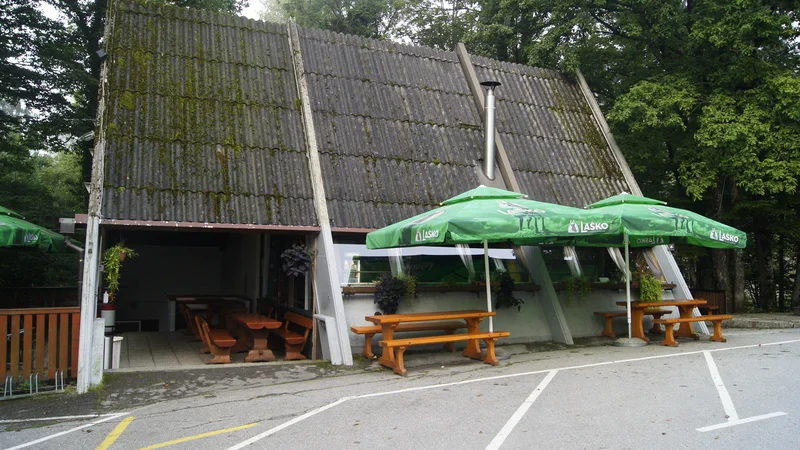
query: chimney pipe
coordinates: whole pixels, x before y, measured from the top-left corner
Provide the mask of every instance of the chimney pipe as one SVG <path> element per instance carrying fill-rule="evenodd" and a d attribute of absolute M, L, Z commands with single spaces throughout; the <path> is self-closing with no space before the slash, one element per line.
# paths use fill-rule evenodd
<path fill-rule="evenodd" d="M 487 88 L 486 95 L 486 103 L 484 111 L 485 133 L 485 143 L 484 170 L 485 174 L 490 180 L 494 180 L 495 176 L 495 142 L 494 138 L 495 134 L 495 102 L 494 89 L 502 84 L 496 81 L 484 81 L 479 84 Z"/>

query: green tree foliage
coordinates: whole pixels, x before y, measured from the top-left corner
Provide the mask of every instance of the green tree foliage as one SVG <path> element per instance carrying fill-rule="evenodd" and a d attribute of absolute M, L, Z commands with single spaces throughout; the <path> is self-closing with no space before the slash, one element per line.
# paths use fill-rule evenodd
<path fill-rule="evenodd" d="M 56 20 L 45 17 L 36 1 L 24 0 L 0 0 L 0 57 L 0 128 L 0 134 L 19 133 L 28 149 L 45 149 L 53 151 L 63 151 L 79 145 L 82 149 L 84 178 L 88 179 L 91 166 L 91 141 L 77 141 L 77 137 L 84 136 L 94 130 L 98 100 L 98 81 L 103 60 L 101 49 L 108 0 L 50 0 L 44 1 L 59 14 Z M 228 12 L 237 12 L 248 3 L 243 0 L 151 0 L 156 2 Z M 11 113 L 22 101 L 30 114 Z"/>
<path fill-rule="evenodd" d="M 678 184 L 686 194 L 698 200 L 717 187 L 718 179 L 735 175 L 736 186 L 756 195 L 794 191 L 798 174 L 797 155 L 797 53 L 792 51 L 798 34 L 796 13 L 790 3 L 754 0 L 726 1 L 645 0 L 637 2 L 578 0 L 545 1 L 529 0 L 517 3 L 484 1 L 477 34 L 471 38 L 477 51 L 504 60 L 567 70 L 580 67 L 594 91 L 598 92 L 621 141 L 626 154 L 636 159 L 643 153 L 656 165 L 661 165 L 666 186 Z M 645 143 L 644 153 L 631 143 Z"/>
<path fill-rule="evenodd" d="M 477 2 L 459 0 L 451 2 L 426 0 L 261 0 L 263 7 L 261 14 L 263 20 L 275 22 L 284 22 L 287 17 L 293 17 L 300 26 L 322 29 L 376 39 L 388 39 L 419 44 L 446 50 L 451 50 L 473 32 L 476 15 L 479 10 Z"/>
<path fill-rule="evenodd" d="M 286 17 L 293 17 L 299 25 L 306 27 L 319 28 L 337 32 L 356 35 L 369 38 L 385 39 L 403 36 L 409 12 L 419 2 L 415 0 L 408 1 L 404 0 L 270 0 L 265 2 L 267 11 L 273 11 L 271 18 L 276 16 L 274 11 L 278 10 Z"/>
<path fill-rule="evenodd" d="M 59 217 L 70 217 L 84 209 L 83 202 L 79 154 L 71 153 L 30 155 L 26 152 L 5 152 L 0 152 L 0 204 L 21 214 L 28 220 L 46 228 L 57 230 Z M 28 287 L 33 286 L 76 286 L 78 277 L 78 260 L 82 255 L 72 252 L 65 254 L 50 254 L 21 250 L 0 250 L 0 286 Z M 13 145 L 22 146 L 12 138 L 3 146 Z"/>
<path fill-rule="evenodd" d="M 33 222 L 48 228 L 57 229 L 59 217 L 69 217 L 86 209 L 84 181 L 89 179 L 92 141 L 76 139 L 94 130 L 98 99 L 98 81 L 103 58 L 101 52 L 107 0 L 49 0 L 42 2 L 27 0 L 0 0 L 0 105 L 0 204 L 17 211 Z M 77 281 L 77 256 L 73 254 L 60 255 L 3 251 L 0 255 L 0 285 L 12 286 L 75 285 Z M 236 12 L 247 4 L 241 0 L 152 0 L 182 6 Z M 46 3 L 58 13 L 58 19 L 48 19 L 42 11 L 38 3 Z M 53 157 L 50 152 L 61 152 Z"/>
<path fill-rule="evenodd" d="M 181 7 L 186 7 L 211 11 L 216 11 L 232 13 L 237 13 L 248 6 L 249 0 L 149 0 L 155 3 L 172 4 Z"/>
<path fill-rule="evenodd" d="M 0 29 L 0 132 L 6 141 L 9 134 L 17 134 L 16 140 L 20 139 L 19 132 L 23 129 L 30 130 L 18 144 L 23 146 L 37 144 L 34 138 L 49 135 L 43 130 L 50 126 L 55 117 L 69 115 L 71 106 L 65 94 L 74 90 L 71 80 L 58 70 L 62 56 L 60 46 L 69 39 L 62 25 L 45 17 L 32 1 L 24 0 L 0 0 L 0 21 L 3 25 Z M 37 111 L 38 119 L 31 118 L 27 111 Z"/>
<path fill-rule="evenodd" d="M 476 31 L 474 26 L 479 9 L 476 2 L 459 0 L 450 2 L 432 1 L 419 1 L 414 7 L 410 9 L 408 21 L 410 26 L 406 28 L 407 38 L 417 44 L 450 51 L 454 49 L 457 43 L 464 42 Z"/>
<path fill-rule="evenodd" d="M 645 193 L 700 212 L 754 233 L 753 242 L 764 250 L 748 254 L 756 259 L 759 304 L 766 309 L 775 301 L 771 265 L 778 260 L 771 249 L 776 232 L 788 237 L 789 255 L 800 238 L 794 229 L 800 171 L 800 109 L 797 42 L 800 32 L 796 2 L 757 0 L 644 0 L 633 2 L 614 0 L 524 0 L 520 2 L 483 1 L 476 33 L 468 37 L 469 49 L 494 58 L 569 71 L 579 67 L 604 108 L 615 135 Z M 737 272 L 732 265 L 713 270 L 716 287 L 729 288 Z M 744 282 L 737 281 L 737 291 L 743 291 Z M 715 264 L 730 264 L 720 257 Z"/>

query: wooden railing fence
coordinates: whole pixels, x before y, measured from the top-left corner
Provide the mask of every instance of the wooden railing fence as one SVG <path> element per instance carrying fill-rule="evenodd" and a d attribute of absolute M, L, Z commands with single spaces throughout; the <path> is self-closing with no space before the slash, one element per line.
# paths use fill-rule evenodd
<path fill-rule="evenodd" d="M 63 371 L 65 378 L 77 378 L 80 319 L 80 308 L 74 307 L 49 308 L 0 309 L 0 331 L 6 338 L 6 343 L 0 347 L 0 378 L 5 379 L 9 374 L 17 378 L 21 375 L 25 380 L 32 374 L 38 374 L 41 379 L 54 380 L 57 371 Z"/>

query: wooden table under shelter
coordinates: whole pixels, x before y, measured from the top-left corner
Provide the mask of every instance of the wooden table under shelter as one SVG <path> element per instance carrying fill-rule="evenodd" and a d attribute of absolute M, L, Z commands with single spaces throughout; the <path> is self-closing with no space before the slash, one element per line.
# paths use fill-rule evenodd
<path fill-rule="evenodd" d="M 381 327 L 382 337 L 381 345 L 384 349 L 378 363 L 393 369 L 397 373 L 404 376 L 407 372 L 403 363 L 403 355 L 407 347 L 411 345 L 436 344 L 444 344 L 461 341 L 467 341 L 467 348 L 462 352 L 463 356 L 481 360 L 489 364 L 498 365 L 494 350 L 494 342 L 496 338 L 508 337 L 510 333 L 505 331 L 496 331 L 492 333 L 481 333 L 480 324 L 483 318 L 495 316 L 495 312 L 476 310 L 432 312 L 366 316 L 366 320 Z M 397 326 L 403 323 L 449 321 L 462 320 L 466 323 L 467 332 L 462 334 L 452 334 L 394 339 L 394 331 Z M 486 356 L 482 355 L 479 343 L 483 339 L 487 345 Z"/>
<path fill-rule="evenodd" d="M 235 310 L 249 311 L 251 299 L 245 296 L 236 294 L 168 294 L 167 297 L 170 301 L 174 301 L 178 306 L 185 305 L 195 305 L 204 306 L 206 311 L 206 319 L 211 327 L 213 313 L 217 313 L 220 318 L 224 317 L 226 310 Z"/>
<path fill-rule="evenodd" d="M 258 313 L 236 313 L 228 316 L 239 326 L 239 336 L 232 352 L 234 353 L 250 349 L 248 354 L 245 358 L 244 362 L 275 361 L 274 353 L 269 349 L 267 345 L 269 330 L 279 329 L 283 322 L 281 322 Z"/>
<path fill-rule="evenodd" d="M 706 305 L 706 300 L 665 300 L 657 302 L 646 302 L 634 301 L 630 303 L 631 313 L 631 336 L 640 338 L 649 343 L 649 338 L 645 336 L 643 326 L 643 318 L 646 312 L 650 308 L 659 309 L 670 306 L 677 307 L 681 318 L 691 318 L 695 307 Z M 675 333 L 675 337 L 682 337 L 698 339 L 698 336 L 692 331 L 691 324 L 683 324 Z M 627 302 L 621 301 L 615 304 L 625 307 Z"/>

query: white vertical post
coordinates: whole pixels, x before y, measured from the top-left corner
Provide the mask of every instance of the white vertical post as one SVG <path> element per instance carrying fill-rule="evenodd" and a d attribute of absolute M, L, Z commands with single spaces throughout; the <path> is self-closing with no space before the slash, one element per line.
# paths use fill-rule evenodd
<path fill-rule="evenodd" d="M 488 241 L 486 240 L 483 241 L 484 247 L 484 260 L 485 272 L 486 286 L 487 308 L 490 313 L 492 311 L 491 288 L 490 272 L 489 267 Z M 489 333 L 493 332 L 493 317 L 489 316 Z"/>
<path fill-rule="evenodd" d="M 631 311 L 631 274 L 629 262 L 629 237 L 626 232 L 624 235 L 625 263 L 626 269 L 626 293 L 627 315 L 628 337 L 630 340 L 632 337 L 632 329 L 631 322 L 632 324 Z"/>
<path fill-rule="evenodd" d="M 321 313 L 333 313 L 334 322 L 326 325 L 335 327 L 340 347 L 342 365 L 353 365 L 352 353 L 349 342 L 349 336 L 336 263 L 334 247 L 320 160 L 308 86 L 306 78 L 297 25 L 291 17 L 287 24 L 291 54 L 297 87 L 301 102 L 302 120 L 304 126 L 309 170 L 311 177 L 314 206 L 320 228 L 316 260 L 319 290 L 314 291 Z M 328 283 L 323 288 L 322 283 Z"/>

